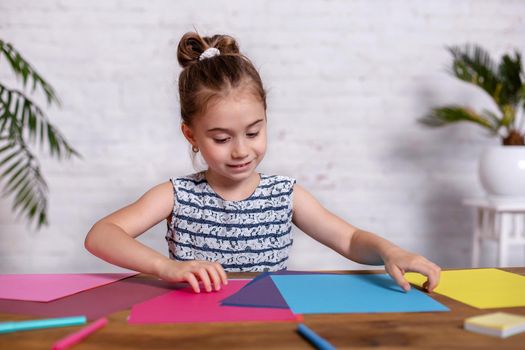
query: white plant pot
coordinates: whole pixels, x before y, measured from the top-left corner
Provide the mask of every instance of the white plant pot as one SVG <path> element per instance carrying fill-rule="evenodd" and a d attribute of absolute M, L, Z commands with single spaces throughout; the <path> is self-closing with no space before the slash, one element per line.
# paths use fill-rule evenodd
<path fill-rule="evenodd" d="M 479 164 L 479 174 L 482 185 L 487 193 L 488 197 L 493 199 L 512 200 L 512 199 L 521 200 L 525 199 L 525 146 L 496 146 L 488 148 L 482 153 Z"/>

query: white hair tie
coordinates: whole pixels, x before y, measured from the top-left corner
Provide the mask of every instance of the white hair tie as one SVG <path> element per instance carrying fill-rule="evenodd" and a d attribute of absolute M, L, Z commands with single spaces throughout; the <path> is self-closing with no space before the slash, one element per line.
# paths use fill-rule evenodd
<path fill-rule="evenodd" d="M 220 51 L 217 48 L 211 47 L 207 49 L 199 56 L 199 61 L 201 61 L 205 59 L 211 58 L 215 56 L 220 55 Z"/>

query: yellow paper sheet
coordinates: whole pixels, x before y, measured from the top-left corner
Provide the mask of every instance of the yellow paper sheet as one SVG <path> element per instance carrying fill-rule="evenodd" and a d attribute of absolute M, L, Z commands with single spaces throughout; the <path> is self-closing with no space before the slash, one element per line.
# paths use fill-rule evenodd
<path fill-rule="evenodd" d="M 446 296 L 471 306 L 481 309 L 525 306 L 525 276 L 520 275 L 493 268 L 485 269 L 473 269 L 442 271 L 439 286 L 433 291 Z M 405 278 L 411 283 L 420 286 L 426 281 L 427 278 L 417 273 L 406 273 Z"/>

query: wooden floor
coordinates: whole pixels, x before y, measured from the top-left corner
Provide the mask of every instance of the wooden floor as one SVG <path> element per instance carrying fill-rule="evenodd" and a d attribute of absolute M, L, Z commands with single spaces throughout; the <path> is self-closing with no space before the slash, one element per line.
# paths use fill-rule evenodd
<path fill-rule="evenodd" d="M 450 308 L 451 312 L 421 313 L 342 314 L 304 315 L 304 323 L 339 349 L 489 349 L 493 350 L 506 349 L 525 349 L 525 333 L 520 334 L 504 339 L 480 335 L 463 330 L 462 325 L 465 318 L 494 311 L 505 311 L 525 315 L 525 307 L 504 309 L 479 310 L 434 293 L 432 297 Z M 233 323 L 142 325 L 129 325 L 126 320 L 130 310 L 125 310 L 108 316 L 109 324 L 73 348 L 77 350 L 88 349 L 268 349 L 312 349 L 312 346 L 296 333 L 296 322 L 262 323 L 255 322 Z M 75 331 L 81 327 L 69 327 L 7 334 L 0 334 L 0 349 L 49 349 L 55 341 Z M 16 315 L 0 314 L 0 320 L 24 320 L 32 317 Z M 505 270 L 525 275 L 525 268 L 513 268 Z M 231 278 L 253 276 L 253 274 L 230 274 Z"/>

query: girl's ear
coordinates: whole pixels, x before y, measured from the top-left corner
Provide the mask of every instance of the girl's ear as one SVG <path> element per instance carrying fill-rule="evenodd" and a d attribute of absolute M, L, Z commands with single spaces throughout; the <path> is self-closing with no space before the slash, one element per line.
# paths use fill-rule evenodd
<path fill-rule="evenodd" d="M 181 126 L 181 130 L 184 136 L 192 146 L 197 146 L 192 129 L 185 123 L 182 123 Z"/>

